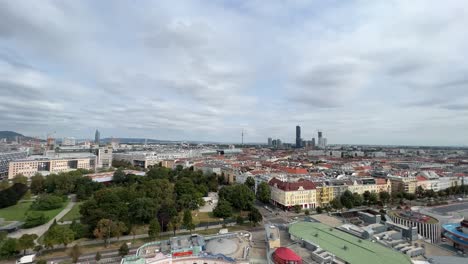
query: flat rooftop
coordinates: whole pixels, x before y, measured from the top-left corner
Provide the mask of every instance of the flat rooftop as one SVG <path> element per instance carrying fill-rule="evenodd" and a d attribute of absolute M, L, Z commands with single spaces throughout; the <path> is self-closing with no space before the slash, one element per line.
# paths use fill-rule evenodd
<path fill-rule="evenodd" d="M 294 236 L 311 242 L 317 245 L 321 248 L 333 254 L 339 258 L 353 264 L 397 264 L 412 263 L 409 257 L 393 250 L 367 240 L 361 240 L 357 237 L 353 236 L 333 228 L 331 231 L 329 226 L 320 223 L 304 222 L 299 222 L 289 226 L 289 232 Z"/>

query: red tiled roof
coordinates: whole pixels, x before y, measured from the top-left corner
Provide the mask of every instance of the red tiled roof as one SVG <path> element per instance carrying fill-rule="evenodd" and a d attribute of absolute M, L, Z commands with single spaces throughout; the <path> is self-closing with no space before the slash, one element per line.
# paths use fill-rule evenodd
<path fill-rule="evenodd" d="M 417 177 L 416 175 L 416 180 L 419 181 L 424 181 L 428 180 L 424 177 L 419 175 Z"/>
<path fill-rule="evenodd" d="M 296 182 L 284 182 L 276 178 L 274 178 L 269 181 L 269 186 L 274 186 L 284 191 L 297 191 L 301 187 L 305 190 L 309 190 L 316 189 L 316 185 L 312 182 L 307 180 L 304 180 Z"/>
<path fill-rule="evenodd" d="M 283 168 L 279 168 L 283 171 L 290 174 L 306 174 L 308 173 L 307 169 L 301 168 L 281 167 Z"/>
<path fill-rule="evenodd" d="M 381 185 L 385 185 L 387 183 L 386 179 L 379 178 L 375 178 L 375 180 L 376 184 Z"/>

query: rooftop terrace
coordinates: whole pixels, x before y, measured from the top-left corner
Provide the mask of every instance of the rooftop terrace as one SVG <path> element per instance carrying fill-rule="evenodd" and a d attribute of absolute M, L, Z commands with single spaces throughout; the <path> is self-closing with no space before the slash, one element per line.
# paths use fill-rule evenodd
<path fill-rule="evenodd" d="M 362 240 L 357 237 L 353 236 L 320 223 L 304 222 L 300 222 L 291 225 L 289 228 L 289 232 L 294 236 L 311 242 L 319 246 L 323 249 L 333 254 L 339 258 L 353 264 L 390 264 L 399 263 L 397 264 L 411 263 L 410 258 L 407 256 L 393 250 L 367 240 Z"/>

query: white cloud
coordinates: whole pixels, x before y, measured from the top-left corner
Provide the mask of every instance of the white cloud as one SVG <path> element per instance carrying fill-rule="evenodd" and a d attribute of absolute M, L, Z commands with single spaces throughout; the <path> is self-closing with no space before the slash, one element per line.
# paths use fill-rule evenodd
<path fill-rule="evenodd" d="M 28 1 L 4 1 L 0 3 L 0 108 L 1 129 L 11 129 L 31 135 L 43 134 L 52 129 L 63 135 L 90 137 L 94 128 L 102 128 L 104 136 L 135 136 L 168 139 L 186 139 L 238 141 L 241 129 L 245 128 L 247 141 L 261 141 L 270 136 L 293 142 L 295 124 L 302 124 L 305 138 L 313 137 L 317 129 L 323 129 L 331 142 L 351 143 L 434 144 L 468 144 L 462 132 L 468 130 L 468 80 L 465 76 L 468 69 L 464 54 L 468 41 L 465 27 L 468 23 L 468 5 L 463 1 L 329 1 L 269 1 L 242 1 L 219 3 L 200 1 L 167 1 L 130 3 L 115 1 L 111 7 L 102 2 L 88 1 L 59 2 L 42 0 L 39 5 Z"/>

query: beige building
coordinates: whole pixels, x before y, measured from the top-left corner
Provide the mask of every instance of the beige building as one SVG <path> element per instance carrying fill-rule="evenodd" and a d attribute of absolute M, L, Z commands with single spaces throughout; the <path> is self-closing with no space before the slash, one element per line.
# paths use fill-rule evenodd
<path fill-rule="evenodd" d="M 394 176 L 390 176 L 388 177 L 391 183 L 391 192 L 394 193 L 404 192 L 409 193 L 415 193 L 417 186 L 417 181 L 416 177 L 408 177 Z"/>
<path fill-rule="evenodd" d="M 317 205 L 317 195 L 316 186 L 313 182 L 306 180 L 301 180 L 296 182 L 292 182 L 282 181 L 276 178 L 274 178 L 269 181 L 269 183 L 271 190 L 271 197 L 272 203 L 276 205 L 285 209 L 291 208 L 296 205 L 300 205 L 304 209 L 311 208 L 315 208 Z"/>
<path fill-rule="evenodd" d="M 16 175 L 21 174 L 29 178 L 33 176 L 37 173 L 45 174 L 66 172 L 78 169 L 94 170 L 96 165 L 96 156 L 92 155 L 89 155 L 85 157 L 63 158 L 47 158 L 42 156 L 38 157 L 31 157 L 27 159 L 12 161 L 9 164 L 8 178 L 13 179 Z"/>
<path fill-rule="evenodd" d="M 362 195 L 363 193 L 367 191 L 371 193 L 378 193 L 383 192 L 385 191 L 390 193 L 391 191 L 391 182 L 390 180 L 374 178 L 363 178 L 365 179 L 354 180 L 352 185 L 349 185 L 348 188 L 352 193 L 357 193 Z"/>

